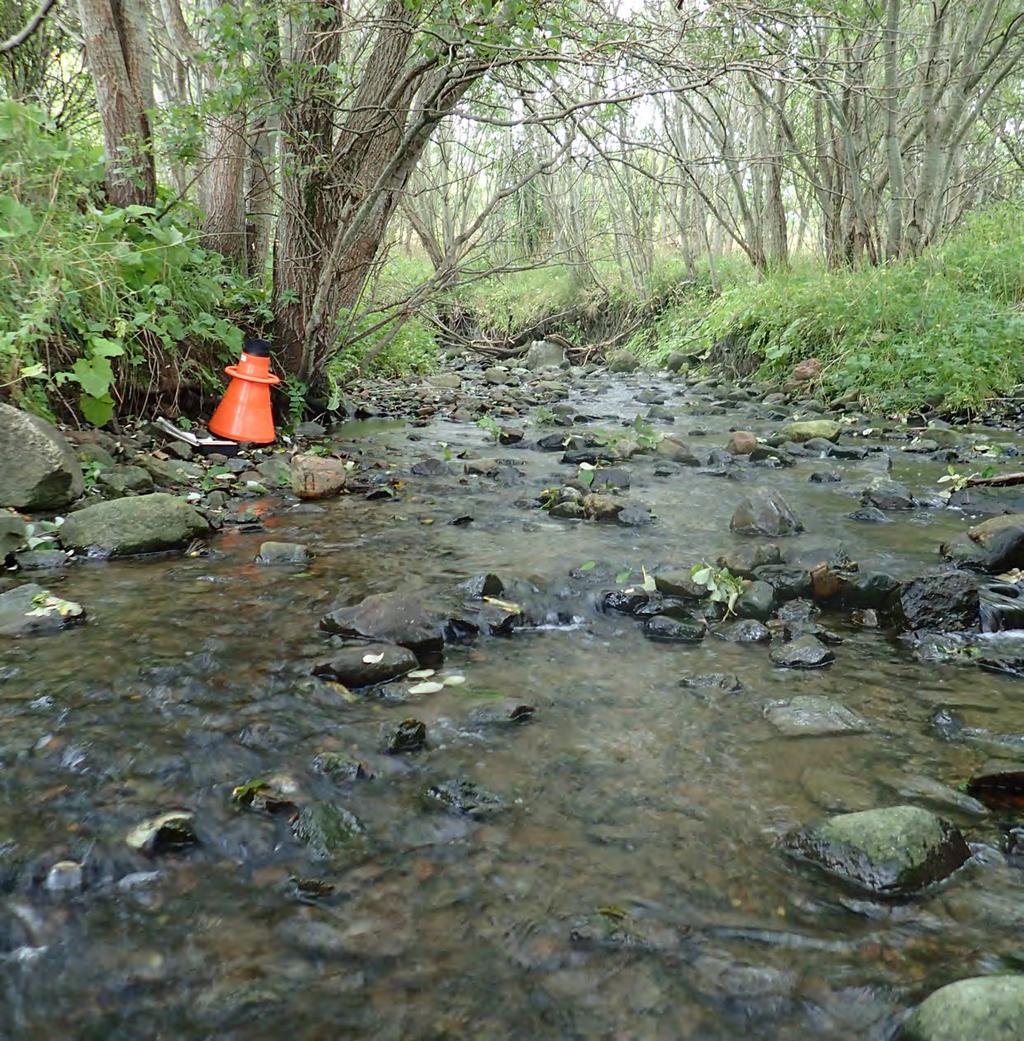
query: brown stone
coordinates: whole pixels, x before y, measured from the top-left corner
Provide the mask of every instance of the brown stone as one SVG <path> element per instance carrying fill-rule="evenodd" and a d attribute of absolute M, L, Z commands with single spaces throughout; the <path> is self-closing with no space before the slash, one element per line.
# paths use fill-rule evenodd
<path fill-rule="evenodd" d="M 797 364 L 792 371 L 791 378 L 794 382 L 800 383 L 810 381 L 820 375 L 822 368 L 822 364 L 820 360 L 816 358 L 809 358 Z"/>
<path fill-rule="evenodd" d="M 321 499 L 339 494 L 347 484 L 348 472 L 342 459 L 305 454 L 298 454 L 292 457 L 291 466 L 291 484 L 293 492 L 301 499 Z"/>
<path fill-rule="evenodd" d="M 748 431 L 739 430 L 731 432 L 727 447 L 730 452 L 735 455 L 750 455 L 756 448 L 758 443 L 755 435 Z"/>

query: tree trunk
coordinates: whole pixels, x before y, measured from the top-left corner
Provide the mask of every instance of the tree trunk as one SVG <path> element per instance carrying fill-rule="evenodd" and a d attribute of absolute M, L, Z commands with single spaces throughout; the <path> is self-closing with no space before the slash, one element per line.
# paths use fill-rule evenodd
<path fill-rule="evenodd" d="M 201 241 L 202 245 L 223 255 L 244 270 L 246 266 L 245 199 L 245 178 L 247 153 L 246 136 L 246 119 L 244 114 L 229 113 L 218 117 L 216 122 L 208 128 L 206 137 L 208 153 L 199 186 L 198 202 L 205 215 Z"/>
<path fill-rule="evenodd" d="M 106 188 L 109 201 L 116 206 L 142 205 L 152 206 L 155 200 L 156 179 L 149 111 L 153 106 L 152 65 L 145 0 L 79 0 L 78 4 L 88 64 L 94 83 L 103 132 L 106 157 Z"/>

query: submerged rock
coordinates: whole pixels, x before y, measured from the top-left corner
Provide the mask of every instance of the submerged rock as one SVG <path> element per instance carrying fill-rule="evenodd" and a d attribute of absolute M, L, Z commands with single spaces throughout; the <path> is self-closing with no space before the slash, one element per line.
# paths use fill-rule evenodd
<path fill-rule="evenodd" d="M 980 619 L 980 598 L 975 579 L 961 571 L 944 571 L 924 575 L 906 584 L 901 590 L 899 604 L 905 627 L 914 631 L 956 632 L 976 628 Z"/>
<path fill-rule="evenodd" d="M 265 565 L 298 565 L 305 564 L 309 559 L 310 555 L 306 545 L 295 543 L 269 541 L 261 544 L 256 559 L 257 563 Z"/>
<path fill-rule="evenodd" d="M 681 686 L 690 689 L 711 689 L 718 690 L 728 693 L 735 693 L 742 690 L 742 683 L 735 675 L 724 673 L 705 673 L 695 674 L 681 679 Z"/>
<path fill-rule="evenodd" d="M 731 530 L 740 534 L 772 536 L 783 536 L 797 533 L 804 530 L 802 524 L 783 497 L 776 491 L 760 490 L 740 502 L 733 515 L 730 524 Z"/>
<path fill-rule="evenodd" d="M 386 731 L 384 737 L 384 750 L 389 754 L 396 755 L 413 753 L 423 750 L 427 743 L 426 725 L 421 721 L 411 718 L 402 721 L 396 728 Z"/>
<path fill-rule="evenodd" d="M 898 1036 L 898 1041 L 1020 1041 L 1024 1019 L 1024 975 L 1014 974 L 963 979 L 941 988 L 927 997 L 905 1022 Z"/>
<path fill-rule="evenodd" d="M 292 822 L 291 829 L 294 837 L 306 847 L 314 858 L 320 860 L 331 860 L 339 858 L 354 858 L 365 854 L 368 845 L 365 828 L 356 816 L 343 807 L 327 802 L 315 802 L 299 810 Z"/>
<path fill-rule="evenodd" d="M 464 778 L 458 778 L 433 784 L 424 791 L 422 799 L 427 808 L 442 809 L 455 814 L 477 818 L 491 816 L 503 810 L 506 804 L 500 797 L 491 792 Z"/>
<path fill-rule="evenodd" d="M 807 669 L 825 667 L 836 661 L 834 652 L 812 635 L 806 635 L 790 642 L 774 645 L 769 655 L 773 664 L 782 668 Z"/>
<path fill-rule="evenodd" d="M 734 643 L 768 643 L 772 637 L 771 631 L 760 621 L 752 618 L 738 620 L 729 625 L 717 628 L 713 634 L 719 638 Z"/>
<path fill-rule="evenodd" d="M 82 494 L 84 486 L 80 465 L 71 447 L 56 428 L 44 420 L 0 401 L 0 506 L 31 511 L 57 510 L 67 506 Z"/>
<path fill-rule="evenodd" d="M 765 707 L 764 712 L 765 718 L 785 736 L 822 736 L 867 733 L 871 728 L 866 720 L 829 697 L 818 695 L 798 695 L 786 701 L 775 702 Z"/>
<path fill-rule="evenodd" d="M 881 896 L 902 896 L 912 894 L 947 877 L 970 857 L 970 850 L 956 826 L 928 811 L 915 806 L 903 805 L 836 816 L 790 835 L 785 842 L 793 853 L 822 867 L 825 871 L 859 887 Z"/>
<path fill-rule="evenodd" d="M 86 551 L 107 556 L 123 556 L 139 554 L 184 546 L 195 539 L 210 535 L 210 526 L 204 517 L 181 499 L 166 493 L 154 493 L 130 498 L 122 498 L 94 504 L 69 515 L 60 530 L 60 539 L 64 546 L 80 552 Z"/>
<path fill-rule="evenodd" d="M 360 643 L 340 650 L 329 660 L 316 665 L 312 671 L 314 675 L 334 680 L 350 687 L 359 688 L 383 683 L 403 675 L 415 669 L 419 663 L 416 656 L 409 648 L 387 643 Z"/>
<path fill-rule="evenodd" d="M 883 510 L 907 510 L 912 509 L 918 504 L 906 486 L 885 477 L 877 477 L 861 492 L 861 501 L 864 507 L 873 507 Z"/>

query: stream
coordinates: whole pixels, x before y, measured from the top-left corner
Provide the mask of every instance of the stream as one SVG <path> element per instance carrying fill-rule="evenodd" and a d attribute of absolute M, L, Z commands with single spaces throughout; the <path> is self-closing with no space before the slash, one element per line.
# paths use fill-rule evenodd
<path fill-rule="evenodd" d="M 974 667 L 921 662 L 898 634 L 825 611 L 821 620 L 844 639 L 830 668 L 801 671 L 773 667 L 767 646 L 707 638 L 696 645 L 651 642 L 634 619 L 594 607 L 623 573 L 687 568 L 750 541 L 728 530 L 735 504 L 756 487 L 780 490 L 807 528 L 786 545 L 843 548 L 851 559 L 905 580 L 937 564 L 937 545 L 974 521 L 959 510 L 926 507 L 891 514 L 888 525 L 851 520 L 861 489 L 893 459 L 892 476 L 922 495 L 934 495 L 946 465 L 893 444 L 860 460 L 802 459 L 784 470 L 745 464 L 718 475 L 635 456 L 628 499 L 651 506 L 656 522 L 635 527 L 548 517 L 535 499 L 577 472 L 529 444 L 498 446 L 476 424 L 435 419 L 423 426 L 376 420 L 334 429 L 333 446 L 363 464 L 380 463 L 403 482 L 394 498 L 335 497 L 314 510 L 266 499 L 267 519 L 218 533 L 206 554 L 76 563 L 52 589 L 87 607 L 88 623 L 49 637 L 0 641 L 0 1037 L 20 1041 L 427 1039 L 489 1038 L 642 1041 L 886 1041 L 925 994 L 954 979 L 1021 967 L 1022 865 L 1004 852 L 1010 811 L 985 813 L 953 789 L 994 752 L 1024 747 L 1023 681 Z M 450 590 L 475 574 L 526 578 L 572 609 L 576 623 L 446 647 L 440 692 L 414 694 L 404 679 L 355 695 L 310 673 L 330 652 L 318 621 L 334 602 L 353 603 L 372 593 Z M 778 843 L 788 831 L 831 813 L 912 802 L 958 823 L 975 855 L 948 880 L 911 901 L 875 901 L 788 857 Z M 750 403 L 710 412 L 681 382 L 641 375 L 574 384 L 569 400 L 585 418 L 564 433 L 629 423 L 659 392 L 676 421 L 655 428 L 719 447 L 735 426 L 764 436 L 777 427 Z M 365 825 L 368 851 L 350 864 L 324 863 L 294 839 L 283 816 L 238 808 L 233 788 L 266 777 L 288 778 L 297 805 L 315 799 L 342 805 Z M 766 703 L 798 694 L 826 694 L 870 722 L 868 732 L 819 737 L 786 737 L 763 716 Z M 146 858 L 124 842 L 138 822 L 176 807 L 193 812 L 198 845 Z M 478 819 L 425 809 L 421 793 L 434 782 L 467 777 L 503 799 L 504 811 Z M 412 463 L 468 450 L 507 461 L 502 479 L 464 474 L 457 458 L 440 477 L 410 475 Z M 410 716 L 426 723 L 429 747 L 415 755 L 384 755 L 380 732 Z M 261 567 L 253 559 L 266 539 L 305 543 L 315 556 L 302 568 Z M 61 858 L 85 865 L 81 892 L 51 892 L 42 881 Z M 318 753 L 355 757 L 373 778 L 335 779 L 315 768 Z M 740 692 L 683 687 L 687 675 L 733 673 Z M 533 706 L 529 721 L 507 722 L 513 705 Z M 841 481 L 810 483 L 821 468 L 836 469 Z"/>

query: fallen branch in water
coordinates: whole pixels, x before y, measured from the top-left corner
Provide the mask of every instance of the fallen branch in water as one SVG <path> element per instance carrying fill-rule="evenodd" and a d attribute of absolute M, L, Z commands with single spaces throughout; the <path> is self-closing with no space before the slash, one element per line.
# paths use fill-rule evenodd
<path fill-rule="evenodd" d="M 1020 484 L 1024 484 L 1024 472 L 1009 473 L 985 477 L 974 477 L 967 479 L 966 486 L 986 486 L 999 487 L 1012 486 Z"/>

